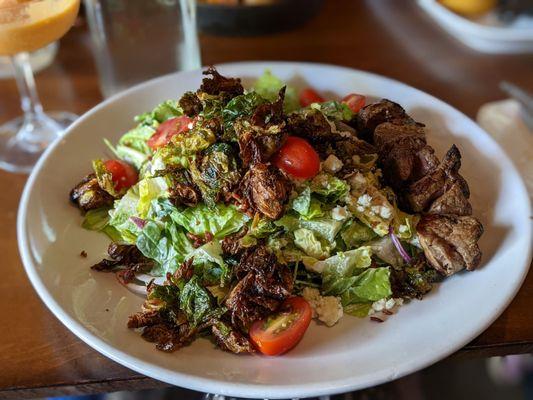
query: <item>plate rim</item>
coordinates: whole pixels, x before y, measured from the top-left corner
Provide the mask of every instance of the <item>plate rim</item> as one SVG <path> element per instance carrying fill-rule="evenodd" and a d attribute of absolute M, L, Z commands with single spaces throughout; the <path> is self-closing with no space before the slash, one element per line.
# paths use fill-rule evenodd
<path fill-rule="evenodd" d="M 28 242 L 28 235 L 25 224 L 30 195 L 42 168 L 54 151 L 63 141 L 81 122 L 108 105 L 138 90 L 183 73 L 181 71 L 152 79 L 132 87 L 109 98 L 98 104 L 86 112 L 66 130 L 65 135 L 55 141 L 40 158 L 26 182 L 19 204 L 17 216 L 17 235 L 18 247 L 24 268 L 32 285 L 41 299 L 47 307 L 63 325 L 89 346 L 110 359 L 139 373 L 161 381 L 199 391 L 248 398 L 273 398 L 306 397 L 336 394 L 368 387 L 399 378 L 424 368 L 440 360 L 457 351 L 490 326 L 508 306 L 514 298 L 525 280 L 531 263 L 532 248 L 530 243 L 525 259 L 525 263 L 510 295 L 499 306 L 490 318 L 477 325 L 475 332 L 455 346 L 449 347 L 437 353 L 432 353 L 422 362 L 407 362 L 400 373 L 395 366 L 389 366 L 380 371 L 317 384 L 302 384 L 273 385 L 254 383 L 223 382 L 216 379 L 200 377 L 182 372 L 172 371 L 136 357 L 115 348 L 91 332 L 74 318 L 69 316 L 57 302 L 41 280 L 31 257 Z M 322 67 L 358 73 L 383 80 L 418 92 L 431 97 L 433 101 L 444 105 L 476 125 L 478 124 L 456 108 L 429 93 L 385 76 L 362 70 L 330 64 L 322 63 L 282 61 L 246 61 L 216 64 L 221 69 L 239 67 L 283 67 L 287 68 L 310 67 Z M 501 152 L 511 168 L 517 175 L 521 189 L 527 195 L 523 179 L 513 163 L 498 143 L 480 127 L 487 137 Z M 531 244 L 532 224 L 528 225 L 527 234 Z M 531 201 L 526 205 L 531 216 Z"/>

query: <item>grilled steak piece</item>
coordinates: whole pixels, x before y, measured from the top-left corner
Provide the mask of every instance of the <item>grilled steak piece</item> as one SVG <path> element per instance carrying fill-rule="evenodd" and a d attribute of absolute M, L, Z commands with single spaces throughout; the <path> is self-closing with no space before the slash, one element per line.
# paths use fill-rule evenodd
<path fill-rule="evenodd" d="M 465 268 L 469 270 L 475 269 L 479 264 L 481 257 L 481 252 L 477 243 L 483 232 L 483 228 L 480 222 L 475 218 L 468 216 L 440 215 L 423 215 L 416 228 L 418 234 L 419 240 L 429 264 L 439 272 L 447 276 L 451 275 Z"/>
<path fill-rule="evenodd" d="M 373 138 L 374 145 L 381 151 L 388 151 L 397 146 L 400 142 L 404 142 L 404 146 L 410 144 L 413 149 L 417 150 L 425 145 L 426 143 L 424 128 L 420 126 L 411 124 L 397 124 L 389 122 L 384 122 L 377 126 L 374 131 Z"/>
<path fill-rule="evenodd" d="M 433 207 L 432 212 L 460 215 L 467 215 L 471 214 L 471 207 L 468 201 L 469 195 L 468 185 L 464 179 L 458 172 L 461 165 L 461 156 L 457 147 L 453 145 L 446 154 L 440 166 L 431 173 L 408 186 L 404 193 L 404 199 L 411 210 L 415 212 L 421 212 L 430 210 L 434 201 L 438 203 Z"/>
<path fill-rule="evenodd" d="M 371 142 L 373 139 L 373 134 L 376 127 L 385 122 L 391 122 L 398 125 L 405 124 L 417 124 L 412 118 L 408 116 L 403 108 L 398 104 L 386 99 L 382 99 L 381 101 L 367 105 L 360 110 L 357 116 L 356 123 L 358 133 L 360 138 Z"/>
<path fill-rule="evenodd" d="M 461 216 L 472 215 L 472 207 L 468 199 L 468 191 L 465 192 L 465 184 L 461 181 L 456 181 L 439 197 L 434 200 L 427 212 L 430 214 L 449 214 Z"/>
<path fill-rule="evenodd" d="M 283 211 L 283 207 L 287 200 L 291 189 L 291 183 L 282 175 L 278 169 L 269 164 L 258 163 L 252 166 L 245 176 L 242 183 L 242 193 L 249 206 L 272 219 L 276 219 L 280 217 Z"/>
<path fill-rule="evenodd" d="M 288 116 L 287 121 L 287 130 L 291 136 L 292 135 L 301 137 L 309 141 L 314 146 L 319 146 L 329 141 L 330 141 L 333 135 L 332 132 L 332 128 L 326 117 L 322 113 L 317 110 L 310 110 L 309 112 L 303 113 L 294 113 Z"/>
<path fill-rule="evenodd" d="M 439 162 L 432 148 L 426 144 L 426 141 L 423 128 L 418 125 L 397 125 L 388 121 L 379 125 L 374 132 L 374 143 L 379 150 L 380 162 L 383 168 L 384 176 L 389 185 L 398 190 L 405 186 L 406 182 L 416 181 L 431 172 L 438 166 Z"/>
<path fill-rule="evenodd" d="M 112 206 L 114 201 L 114 197 L 100 187 L 97 180 L 96 175 L 93 173 L 87 176 L 71 190 L 69 197 L 71 202 L 77 205 L 81 210 L 86 211 L 93 209 L 109 206 Z"/>
<path fill-rule="evenodd" d="M 293 283 L 290 269 L 285 265 L 279 263 L 275 255 L 271 253 L 263 246 L 259 246 L 253 249 L 246 250 L 239 263 L 235 268 L 234 272 L 239 281 L 233 288 L 226 302 L 229 314 L 233 325 L 238 327 L 246 332 L 252 322 L 263 318 L 274 312 L 291 293 Z"/>

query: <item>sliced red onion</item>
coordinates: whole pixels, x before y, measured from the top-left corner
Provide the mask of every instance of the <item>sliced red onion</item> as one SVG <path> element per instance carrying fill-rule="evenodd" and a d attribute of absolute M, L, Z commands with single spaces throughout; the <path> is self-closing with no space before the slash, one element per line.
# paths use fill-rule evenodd
<path fill-rule="evenodd" d="M 141 229 L 143 229 L 147 222 L 146 220 L 133 216 L 131 216 L 130 219 L 135 225 Z"/>
<path fill-rule="evenodd" d="M 411 263 L 412 259 L 405 249 L 403 247 L 398 237 L 394 234 L 393 228 L 391 225 L 389 228 L 389 234 L 394 245 L 406 263 Z"/>

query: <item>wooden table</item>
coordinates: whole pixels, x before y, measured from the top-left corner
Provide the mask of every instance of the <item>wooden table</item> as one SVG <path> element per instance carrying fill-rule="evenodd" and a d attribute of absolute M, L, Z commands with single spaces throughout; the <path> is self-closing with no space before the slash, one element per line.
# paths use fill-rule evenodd
<path fill-rule="evenodd" d="M 433 23 L 413 2 L 385 0 L 327 0 L 323 12 L 306 25 L 294 31 L 261 37 L 243 38 L 201 37 L 202 53 L 205 64 L 242 60 L 295 60 L 338 64 L 370 71 L 397 79 L 437 96 L 473 118 L 482 103 L 504 98 L 496 86 L 504 79 L 533 90 L 533 55 L 486 55 L 474 52 L 462 46 Z M 43 305 L 27 280 L 18 255 L 15 224 L 18 201 L 27 177 L 0 172 L 0 254 L 3 274 L 0 283 L 0 301 L 3 311 L 0 316 L 0 397 L 9 398 L 37 397 L 52 394 L 101 392 L 114 390 L 155 387 L 163 384 L 127 369 L 100 355 L 71 334 Z M 89 37 L 85 23 L 81 20 L 62 41 L 59 54 L 53 65 L 37 75 L 37 83 L 45 109 L 65 109 L 82 114 L 101 100 L 96 73 L 89 49 Z M 521 290 L 510 306 L 491 327 L 459 352 L 459 356 L 487 356 L 533 352 L 533 273 L 530 273 Z M 0 123 L 19 114 L 17 91 L 13 80 L 1 80 L 0 85 Z"/>

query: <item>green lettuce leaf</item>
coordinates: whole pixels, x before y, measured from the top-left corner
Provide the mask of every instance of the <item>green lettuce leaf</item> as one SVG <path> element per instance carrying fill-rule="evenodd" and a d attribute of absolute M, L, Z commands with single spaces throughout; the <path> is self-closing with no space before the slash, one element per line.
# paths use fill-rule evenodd
<path fill-rule="evenodd" d="M 123 241 L 131 244 L 135 242 L 140 231 L 140 229 L 129 217 L 138 217 L 137 207 L 139 202 L 139 185 L 137 184 L 132 186 L 121 199 L 115 201 L 113 209 L 109 212 L 110 216 L 109 225 L 115 228 L 121 236 L 122 240 Z"/>
<path fill-rule="evenodd" d="M 218 285 L 222 287 L 226 285 L 229 279 L 229 269 L 222 256 L 222 249 L 219 241 L 213 240 L 199 247 L 190 253 L 186 258 L 187 259 L 193 258 L 193 265 L 195 268 L 195 274 L 203 279 L 201 281 L 207 285 Z"/>
<path fill-rule="evenodd" d="M 138 183 L 139 195 L 139 200 L 137 204 L 137 216 L 145 219 L 151 207 L 152 201 L 160 197 L 165 197 L 167 194 L 168 187 L 166 179 L 162 177 L 156 177 L 154 178 L 147 178 L 143 179 Z"/>
<path fill-rule="evenodd" d="M 294 231 L 294 244 L 299 248 L 303 250 L 306 254 L 310 256 L 318 259 L 322 259 L 328 257 L 331 249 L 326 242 L 325 244 L 317 238 L 311 230 L 303 228 L 301 228 Z"/>
<path fill-rule="evenodd" d="M 141 231 L 136 241 L 136 245 L 141 252 L 147 257 L 154 260 L 158 263 L 158 267 L 151 273 L 155 275 L 164 275 L 169 272 L 172 273 L 181 265 L 187 255 L 194 250 L 193 246 L 189 242 L 184 232 L 171 225 L 167 230 L 163 224 L 150 221 L 148 221 Z"/>
<path fill-rule="evenodd" d="M 354 303 L 343 307 L 343 309 L 344 313 L 353 316 L 361 318 L 367 317 L 369 312 L 372 307 L 372 302 L 365 302 L 363 303 Z"/>
<path fill-rule="evenodd" d="M 312 192 L 318 195 L 326 202 L 336 202 L 344 198 L 348 194 L 350 187 L 347 182 L 332 175 L 327 173 L 321 173 L 314 177 L 310 184 L 310 188 Z"/>
<path fill-rule="evenodd" d="M 278 226 L 283 227 L 288 232 L 293 232 L 301 227 L 312 231 L 320 237 L 333 244 L 335 241 L 335 237 L 342 227 L 343 223 L 340 221 L 335 220 L 331 218 L 317 218 L 310 220 L 299 219 L 293 215 L 289 214 L 286 214 L 281 218 L 273 223 Z"/>
<path fill-rule="evenodd" d="M 237 210 L 234 205 L 225 205 L 221 203 L 211 208 L 203 203 L 201 203 L 194 207 L 189 207 L 182 210 L 172 213 L 171 217 L 176 223 L 184 228 L 189 232 L 195 235 L 203 236 L 206 232 L 210 232 L 215 238 L 221 239 L 230 234 L 239 231 L 249 219 L 249 217 Z"/>
<path fill-rule="evenodd" d="M 177 101 L 173 100 L 168 100 L 159 104 L 150 112 L 144 113 L 139 115 L 135 117 L 135 121 L 141 125 L 148 126 L 156 126 L 160 123 L 165 121 L 171 118 L 183 115 L 183 112 Z"/>
<path fill-rule="evenodd" d="M 364 243 L 369 241 L 377 237 L 377 235 L 372 229 L 365 225 L 357 221 L 350 221 L 342 230 L 340 234 L 341 237 L 348 248 L 352 248 L 357 247 Z"/>
<path fill-rule="evenodd" d="M 390 271 L 388 267 L 381 267 L 377 268 L 369 268 L 357 276 L 351 286 L 341 294 L 341 301 L 344 307 L 345 306 L 356 303 L 375 301 L 391 296 L 392 292 L 390 282 Z"/>
<path fill-rule="evenodd" d="M 292 209 L 299 213 L 301 217 L 308 220 L 313 218 L 320 217 L 324 215 L 324 213 L 321 208 L 321 202 L 311 196 L 311 191 L 309 187 L 307 187 L 298 195 L 298 197 L 294 198 L 291 205 Z"/>
<path fill-rule="evenodd" d="M 85 214 L 82 226 L 84 229 L 103 232 L 113 241 L 119 241 L 122 239 L 120 233 L 113 227 L 109 225 L 110 217 L 109 212 L 110 208 L 106 207 L 90 210 Z"/>
<path fill-rule="evenodd" d="M 322 112 L 328 119 L 340 121 L 349 121 L 353 118 L 354 114 L 352 110 L 345 104 L 337 101 L 329 101 L 321 103 L 315 103 L 311 104 L 310 108 L 316 109 Z"/>
<path fill-rule="evenodd" d="M 300 108 L 298 98 L 296 91 L 293 87 L 284 84 L 284 82 L 274 75 L 272 74 L 270 70 L 266 70 L 263 74 L 254 84 L 252 89 L 264 98 L 271 102 L 276 101 L 278 97 L 279 90 L 286 85 L 286 89 L 284 103 L 284 110 L 287 114 Z"/>

